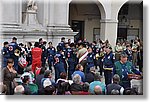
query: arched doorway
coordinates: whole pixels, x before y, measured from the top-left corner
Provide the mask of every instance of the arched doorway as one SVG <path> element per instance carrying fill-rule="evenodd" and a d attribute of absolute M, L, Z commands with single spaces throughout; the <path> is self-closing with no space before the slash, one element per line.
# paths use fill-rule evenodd
<path fill-rule="evenodd" d="M 99 5 L 101 4 L 96 0 L 89 2 L 76 2 L 73 0 L 69 5 L 69 24 L 73 30 L 74 32 L 78 32 L 78 34 L 74 37 L 76 43 L 79 40 L 83 40 L 85 38 L 90 42 L 92 42 L 94 40 L 98 40 L 100 37 L 100 23 L 101 15 L 102 15 L 100 11 L 102 10 L 98 9 L 103 5 Z"/>
<path fill-rule="evenodd" d="M 140 37 L 138 38 L 143 39 L 143 1 L 140 0 L 135 2 L 130 1 L 126 2 L 121 8 L 119 11 L 118 16 L 118 25 L 117 40 L 119 41 L 123 41 L 121 40 L 125 39 L 129 41 L 133 39 L 135 39 L 135 37 Z"/>

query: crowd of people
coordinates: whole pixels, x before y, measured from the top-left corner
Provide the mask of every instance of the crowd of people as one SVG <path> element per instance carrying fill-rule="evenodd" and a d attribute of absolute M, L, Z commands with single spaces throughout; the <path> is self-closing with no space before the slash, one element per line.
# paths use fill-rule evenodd
<path fill-rule="evenodd" d="M 116 47 L 112 48 L 112 47 L 108 40 L 104 41 L 100 40 L 90 43 L 85 38 L 82 42 L 82 39 L 75 43 L 68 39 L 68 42 L 63 36 L 55 48 L 52 43 L 53 42 L 49 42 L 47 47 L 47 42 L 40 38 L 39 42 L 35 42 L 33 46 L 31 42 L 27 42 L 27 45 L 21 43 L 17 44 L 17 38 L 13 37 L 11 42 L 4 42 L 2 52 L 2 76 L 1 89 L 1 94 L 11 95 L 15 94 L 15 95 L 19 94 L 26 95 L 136 95 L 141 94 L 135 88 L 131 87 L 130 81 L 134 78 L 135 79 L 142 79 L 143 63 L 143 48 L 142 41 L 137 38 L 130 42 L 126 41 L 117 41 Z"/>

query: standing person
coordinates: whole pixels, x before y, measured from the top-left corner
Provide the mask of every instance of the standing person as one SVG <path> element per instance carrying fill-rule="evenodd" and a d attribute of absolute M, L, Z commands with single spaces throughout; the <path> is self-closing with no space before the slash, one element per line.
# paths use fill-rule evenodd
<path fill-rule="evenodd" d="M 14 90 L 15 86 L 13 82 L 14 78 L 17 76 L 17 72 L 15 70 L 13 66 L 14 66 L 14 60 L 12 59 L 8 59 L 7 62 L 7 67 L 3 69 L 3 83 L 7 86 L 7 90 L 6 95 L 13 95 L 14 94 Z"/>
<path fill-rule="evenodd" d="M 54 65 L 55 73 L 55 80 L 56 82 L 59 77 L 60 79 L 60 73 L 65 72 L 66 72 L 64 66 L 63 62 L 60 61 L 58 57 L 59 56 L 56 56 L 54 57 L 55 61 Z"/>
<path fill-rule="evenodd" d="M 100 63 L 98 63 L 100 75 L 102 76 L 103 70 L 103 61 L 105 54 L 104 47 L 105 49 L 104 45 L 103 48 L 102 46 L 99 52 L 98 62 Z"/>
<path fill-rule="evenodd" d="M 68 75 L 68 79 L 71 80 L 71 76 L 73 73 L 75 69 L 75 65 L 74 56 L 73 50 L 68 44 L 67 42 L 65 45 L 66 49 L 66 53 L 65 53 L 67 64 L 68 62 L 68 71 L 67 69 L 68 73 L 67 72 Z"/>
<path fill-rule="evenodd" d="M 21 51 L 21 49 L 18 45 L 17 43 L 17 39 L 18 38 L 14 37 L 13 36 L 12 41 L 13 42 L 9 43 L 9 47 L 10 59 L 11 57 L 14 61 L 14 67 L 17 72 L 18 72 L 18 63 L 19 55 Z"/>
<path fill-rule="evenodd" d="M 104 57 L 104 63 L 103 61 L 104 66 L 104 70 L 105 82 L 106 86 L 112 82 L 112 71 L 114 66 L 115 58 L 114 53 L 113 55 L 112 48 L 110 47 L 105 47 L 105 51 L 106 53 Z"/>
<path fill-rule="evenodd" d="M 27 43 L 27 49 L 26 47 L 27 52 L 27 56 L 26 59 L 28 63 L 27 67 L 28 65 L 29 67 L 32 63 L 32 57 L 31 53 L 32 49 L 31 46 L 32 48 L 32 43 L 30 42 Z"/>
<path fill-rule="evenodd" d="M 91 67 L 94 67 L 95 56 L 93 52 L 91 47 L 88 48 L 87 62 L 86 73 L 89 73 Z"/>
<path fill-rule="evenodd" d="M 7 61 L 9 57 L 10 59 L 9 49 L 8 51 L 9 43 L 8 42 L 4 42 L 3 44 L 4 46 L 2 50 L 2 68 L 5 68 L 7 65 Z"/>
<path fill-rule="evenodd" d="M 137 54 L 138 52 L 137 57 L 137 64 L 139 67 L 139 71 L 142 72 L 143 72 L 143 46 L 144 45 L 140 44 L 137 49 Z"/>
<path fill-rule="evenodd" d="M 134 41 L 134 43 L 132 47 L 132 51 L 133 59 L 133 63 L 136 67 L 137 65 L 137 49 L 138 45 L 137 47 L 138 42 Z"/>
<path fill-rule="evenodd" d="M 42 48 L 43 44 L 43 39 L 41 37 L 39 40 L 39 48 Z"/>
<path fill-rule="evenodd" d="M 42 47 L 41 45 L 42 53 L 41 59 L 42 63 L 42 67 L 45 67 L 47 56 L 46 43 L 48 42 L 44 41 Z"/>
<path fill-rule="evenodd" d="M 119 75 L 115 74 L 113 77 L 113 83 L 112 84 L 108 84 L 106 88 L 107 92 L 107 95 L 111 95 L 112 90 L 118 90 L 119 94 L 122 95 L 123 95 L 124 88 L 123 87 L 119 85 L 120 81 L 120 79 Z"/>
<path fill-rule="evenodd" d="M 129 44 L 128 46 L 127 44 L 126 49 L 124 52 L 128 55 L 128 61 L 131 61 L 131 63 L 133 59 L 131 46 Z"/>
<path fill-rule="evenodd" d="M 79 62 L 78 63 L 82 65 L 84 69 L 84 72 L 86 72 L 86 68 L 87 58 L 88 52 L 85 44 L 84 43 L 80 43 L 79 45 L 79 49 L 77 53 L 77 57 L 79 60 Z"/>
<path fill-rule="evenodd" d="M 53 47 L 52 42 L 49 42 L 48 45 L 49 45 L 47 49 L 47 56 L 48 58 L 49 70 L 53 71 L 52 70 L 52 66 L 54 63 L 54 57 L 56 53 L 56 49 Z"/>
<path fill-rule="evenodd" d="M 123 49 L 120 43 L 118 42 L 116 46 L 115 47 L 115 55 L 117 62 L 119 60 L 121 53 L 123 50 Z"/>
<path fill-rule="evenodd" d="M 132 62 L 127 61 L 127 55 L 125 54 L 121 54 L 120 61 L 115 62 L 113 72 L 114 74 L 118 74 L 120 78 L 120 85 L 124 87 L 124 88 L 131 87 L 130 83 L 130 79 L 128 78 L 128 74 L 136 74 L 140 75 L 141 73 L 135 69 L 135 68 L 132 63 Z"/>
<path fill-rule="evenodd" d="M 37 67 L 40 68 L 41 66 L 41 60 L 42 50 L 43 49 L 39 48 L 39 43 L 37 42 L 35 42 L 34 47 L 31 52 L 32 54 L 32 70 L 34 74 Z"/>

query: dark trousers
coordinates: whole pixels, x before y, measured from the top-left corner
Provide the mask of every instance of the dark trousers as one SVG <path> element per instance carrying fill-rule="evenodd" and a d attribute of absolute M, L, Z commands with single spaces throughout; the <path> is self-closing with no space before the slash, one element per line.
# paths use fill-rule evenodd
<path fill-rule="evenodd" d="M 75 70 L 75 62 L 71 59 L 72 60 L 68 60 L 68 79 L 71 80 L 72 79 L 72 75 Z"/>
<path fill-rule="evenodd" d="M 99 71 L 101 76 L 103 72 L 103 61 L 102 63 L 101 59 L 99 59 Z"/>
<path fill-rule="evenodd" d="M 110 70 L 104 70 L 105 81 L 106 87 L 107 85 L 112 83 L 112 71 Z"/>
<path fill-rule="evenodd" d="M 42 67 L 45 67 L 46 63 L 46 58 L 44 58 L 46 57 L 42 58 Z"/>

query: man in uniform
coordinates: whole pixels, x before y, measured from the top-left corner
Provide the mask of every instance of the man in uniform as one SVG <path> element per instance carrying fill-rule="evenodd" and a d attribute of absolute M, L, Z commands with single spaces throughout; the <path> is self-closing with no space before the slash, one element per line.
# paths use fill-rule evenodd
<path fill-rule="evenodd" d="M 125 88 L 132 86 L 130 84 L 130 79 L 128 78 L 128 74 L 136 74 L 140 75 L 141 73 L 135 69 L 135 68 L 132 63 L 132 62 L 127 61 L 127 56 L 128 58 L 127 54 L 123 53 L 122 55 L 121 53 L 120 61 L 115 62 L 113 72 L 113 74 L 118 74 L 120 77 L 120 85 L 124 87 Z"/>
<path fill-rule="evenodd" d="M 42 47 L 41 45 L 42 53 L 42 60 L 41 58 L 42 63 L 42 67 L 45 67 L 47 56 L 46 43 L 48 42 L 44 41 Z"/>
<path fill-rule="evenodd" d="M 56 53 L 56 49 L 52 46 L 52 42 L 50 42 L 48 43 L 49 47 L 47 49 L 47 56 L 48 58 L 49 70 L 53 71 L 52 70 L 52 66 L 54 62 L 54 57 Z"/>
<path fill-rule="evenodd" d="M 14 67 L 17 72 L 18 72 L 18 64 L 19 52 L 21 52 L 21 48 L 20 48 L 17 43 L 17 39 L 18 38 L 14 37 L 13 36 L 12 41 L 13 42 L 9 43 L 9 49 L 10 59 L 11 57 L 14 61 Z"/>
<path fill-rule="evenodd" d="M 7 65 L 7 60 L 10 56 L 8 48 L 9 47 L 9 43 L 7 42 L 2 43 L 4 44 L 4 46 L 2 50 L 2 68 L 5 68 Z"/>
<path fill-rule="evenodd" d="M 73 73 L 75 69 L 75 65 L 74 56 L 73 49 L 67 44 L 69 43 L 65 43 L 66 50 L 65 54 L 68 65 L 68 71 L 67 69 L 68 73 L 68 79 L 71 80 L 71 76 Z"/>
<path fill-rule="evenodd" d="M 55 83 L 60 76 L 60 73 L 65 72 L 66 72 L 64 67 L 64 63 L 63 63 L 59 60 L 59 56 L 55 55 L 54 57 L 55 61 L 54 63 L 55 75 Z"/>
<path fill-rule="evenodd" d="M 106 85 L 110 84 L 112 81 L 112 71 L 114 66 L 115 58 L 115 57 L 112 51 L 112 49 L 109 45 L 108 48 L 106 45 L 105 50 L 106 53 L 104 57 L 104 63 L 103 61 L 104 66 L 104 70 L 105 82 Z"/>
<path fill-rule="evenodd" d="M 86 73 L 89 73 L 91 67 L 94 67 L 94 64 L 95 56 L 93 52 L 91 47 L 88 48 L 87 62 Z"/>

